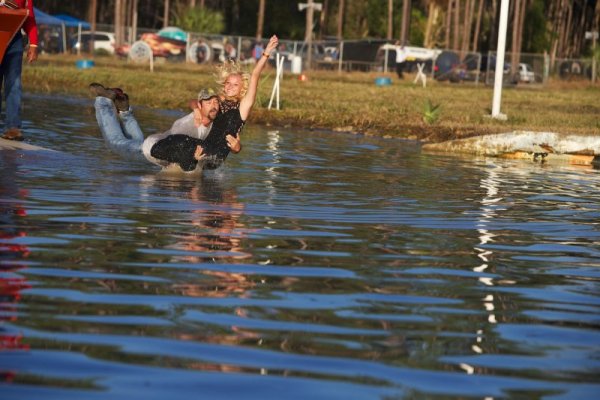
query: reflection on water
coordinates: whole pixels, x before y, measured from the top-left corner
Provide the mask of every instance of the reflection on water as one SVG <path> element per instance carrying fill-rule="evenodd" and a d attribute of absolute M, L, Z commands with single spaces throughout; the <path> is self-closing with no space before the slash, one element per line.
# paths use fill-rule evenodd
<path fill-rule="evenodd" d="M 592 169 L 534 164 L 521 161 L 464 159 L 424 155 L 413 143 L 372 138 L 247 127 L 243 153 L 229 157 L 225 168 L 196 178 L 156 173 L 153 166 L 121 159 L 106 152 L 92 116 L 80 101 L 36 97 L 25 128 L 32 143 L 61 151 L 56 153 L 0 152 L 0 316 L 2 393 L 12 399 L 185 398 L 203 395 L 212 398 L 502 398 L 516 395 L 525 398 L 591 398 L 598 390 L 599 354 L 600 172 Z M 178 114 L 141 110 L 137 113 L 147 134 L 164 129 Z"/>

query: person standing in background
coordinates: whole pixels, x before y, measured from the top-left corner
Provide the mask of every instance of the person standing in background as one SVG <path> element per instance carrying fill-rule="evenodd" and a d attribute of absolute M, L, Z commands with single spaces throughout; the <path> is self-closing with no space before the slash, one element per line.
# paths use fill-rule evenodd
<path fill-rule="evenodd" d="M 396 42 L 396 69 L 397 75 L 399 79 L 403 79 L 404 78 L 403 73 L 404 68 L 406 59 L 407 57 L 404 45 L 402 45 L 398 42 Z"/>
<path fill-rule="evenodd" d="M 254 46 L 252 51 L 252 55 L 255 61 L 258 62 L 261 58 L 264 52 L 264 48 L 261 42 L 259 41 L 257 41 Z"/>
<path fill-rule="evenodd" d="M 6 99 L 5 109 L 4 130 L 3 138 L 10 140 L 23 140 L 23 136 L 21 132 L 21 108 L 22 86 L 21 78 L 24 47 L 23 36 L 19 30 L 9 44 L 0 65 L 0 87 L 2 87 L 2 95 L 0 98 L 0 110 L 1 112 L 2 98 Z M 38 33 L 33 6 L 33 0 L 0 0 L 0 7 L 7 7 L 11 9 L 28 9 L 29 13 L 22 27 L 29 39 L 29 46 L 27 52 L 27 61 L 30 63 L 37 60 Z"/>

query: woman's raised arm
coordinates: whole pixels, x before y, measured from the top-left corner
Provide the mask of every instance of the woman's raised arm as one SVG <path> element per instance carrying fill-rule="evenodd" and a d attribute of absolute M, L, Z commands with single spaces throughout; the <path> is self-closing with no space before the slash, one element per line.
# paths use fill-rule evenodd
<path fill-rule="evenodd" d="M 271 54 L 277 47 L 278 43 L 278 39 L 276 35 L 273 35 L 270 39 L 262 55 L 256 64 L 252 72 L 247 92 L 243 99 L 241 100 L 239 109 L 242 120 L 246 120 L 253 106 L 256 99 L 258 85 L 260 76 Z"/>

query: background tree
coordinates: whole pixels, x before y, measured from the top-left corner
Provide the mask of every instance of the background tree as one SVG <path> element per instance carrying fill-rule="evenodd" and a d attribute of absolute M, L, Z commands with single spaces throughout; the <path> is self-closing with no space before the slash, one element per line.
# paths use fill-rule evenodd
<path fill-rule="evenodd" d="M 168 26 L 169 25 L 170 9 L 170 0 L 164 0 L 163 17 L 163 28 Z"/>
<path fill-rule="evenodd" d="M 407 43 L 410 37 L 410 33 L 412 9 L 412 0 L 403 0 L 402 16 L 402 20 L 400 38 L 401 43 Z"/>
<path fill-rule="evenodd" d="M 329 0 L 322 0 L 322 9 L 320 14 L 319 23 L 319 39 L 323 39 L 328 33 L 327 24 L 328 26 L 329 12 Z"/>
<path fill-rule="evenodd" d="M 387 39 L 391 41 L 393 37 L 393 15 L 394 9 L 393 4 L 393 0 L 388 0 L 388 5 L 387 26 Z"/>
<path fill-rule="evenodd" d="M 257 28 L 255 38 L 256 36 L 257 41 L 261 39 L 263 36 L 264 19 L 265 11 L 265 0 L 260 0 L 259 2 L 258 13 Z"/>
<path fill-rule="evenodd" d="M 339 0 L 338 9 L 337 33 L 336 37 L 340 40 L 344 39 L 343 33 L 343 29 L 345 13 L 345 4 L 344 0 Z"/>
<path fill-rule="evenodd" d="M 186 31 L 206 33 L 222 33 L 225 27 L 224 18 L 221 12 L 204 7 L 179 6 L 173 11 L 175 25 L 180 28 Z"/>
<path fill-rule="evenodd" d="M 320 38 L 329 33 L 336 34 L 340 39 L 387 38 L 389 34 L 388 6 L 393 5 L 393 37 L 401 38 L 403 15 L 412 17 L 406 38 L 411 44 L 453 49 L 464 52 L 468 50 L 483 52 L 496 49 L 500 0 L 387 0 L 319 0 L 325 5 L 318 24 L 317 33 Z M 557 59 L 590 56 L 592 42 L 585 39 L 585 32 L 594 30 L 595 22 L 599 19 L 598 0 L 511 0 L 509 44 L 513 53 L 525 52 L 548 53 L 553 61 Z M 35 3 L 41 10 L 51 14 L 66 13 L 98 25 L 97 30 L 116 29 L 120 26 L 133 26 L 134 12 L 137 8 L 138 27 L 157 30 L 169 22 L 164 13 L 168 5 L 170 17 L 175 17 L 175 11 L 184 6 L 217 10 L 221 13 L 224 29 L 216 29 L 229 34 L 256 37 L 260 25 L 257 16 L 263 0 L 142 0 L 134 7 L 133 0 L 80 0 L 67 2 L 63 0 L 46 0 Z M 264 13 L 270 17 L 263 20 L 262 36 L 267 37 L 276 32 L 282 39 L 303 40 L 305 31 L 305 13 L 298 11 L 298 2 L 302 0 L 265 1 Z M 402 11 L 411 3 L 410 14 Z M 169 24 L 177 24 L 173 18 Z"/>

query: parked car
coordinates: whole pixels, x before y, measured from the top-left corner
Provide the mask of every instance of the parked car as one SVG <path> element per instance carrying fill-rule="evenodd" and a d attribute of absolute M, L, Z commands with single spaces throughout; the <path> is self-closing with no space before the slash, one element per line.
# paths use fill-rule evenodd
<path fill-rule="evenodd" d="M 435 61 L 434 74 L 434 78 L 439 81 L 449 80 L 451 82 L 456 83 L 466 79 L 467 73 L 466 65 L 462 64 L 459 56 L 457 53 L 450 51 L 442 51 L 437 57 Z"/>
<path fill-rule="evenodd" d="M 95 31 L 93 34 L 93 52 L 104 51 L 110 54 L 115 54 L 115 36 L 113 32 Z M 72 45 L 71 47 L 73 52 L 77 52 L 78 50 L 90 52 L 90 44 L 92 41 L 92 31 L 83 31 L 79 39 L 77 33 L 71 37 Z"/>
<path fill-rule="evenodd" d="M 149 46 L 152 51 L 154 57 L 163 57 L 181 61 L 185 60 L 186 50 L 186 42 L 168 37 L 163 36 L 153 33 L 145 33 L 141 35 L 141 39 L 131 45 L 125 44 L 116 48 L 116 54 L 123 57 L 127 57 L 132 49 L 134 49 L 139 41 L 143 41 Z M 134 55 L 140 54 L 134 51 Z"/>

